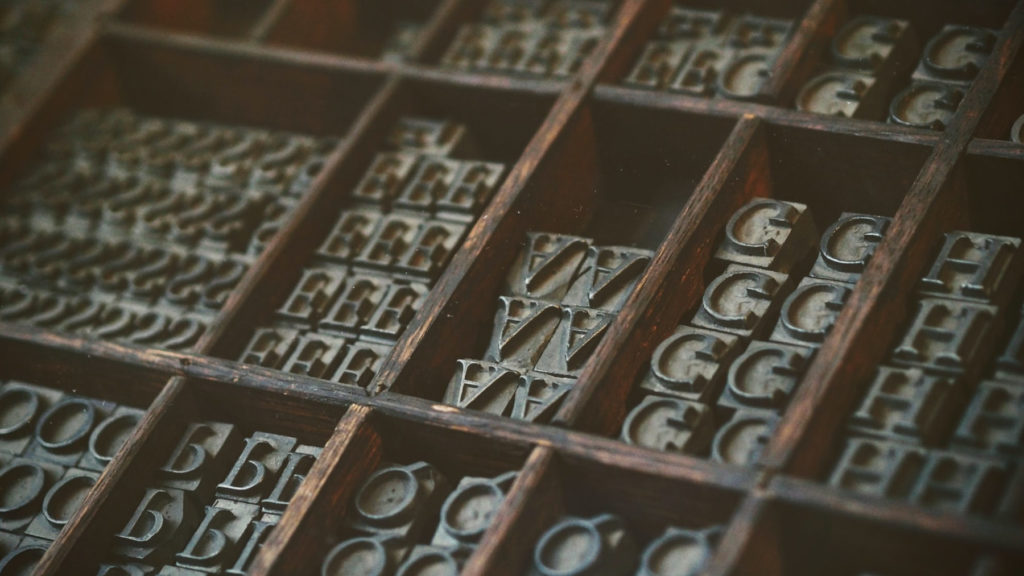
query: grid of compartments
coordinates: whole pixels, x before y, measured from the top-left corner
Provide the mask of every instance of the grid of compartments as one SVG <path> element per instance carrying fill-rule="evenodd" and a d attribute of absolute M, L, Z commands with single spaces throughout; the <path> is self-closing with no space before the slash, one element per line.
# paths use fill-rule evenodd
<path fill-rule="evenodd" d="M 1024 569 L 1023 201 L 1024 3 L 797 0 L 779 3 L 628 0 L 439 0 L 435 2 L 119 0 L 93 7 L 76 35 L 58 30 L 34 51 L 0 108 L 0 347 L 0 573 L 197 574 L 695 574 L 1006 575 Z"/>

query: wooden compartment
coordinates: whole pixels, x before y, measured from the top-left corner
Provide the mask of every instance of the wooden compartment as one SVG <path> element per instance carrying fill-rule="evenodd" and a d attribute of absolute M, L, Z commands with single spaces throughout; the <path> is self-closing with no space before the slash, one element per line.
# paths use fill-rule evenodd
<path fill-rule="evenodd" d="M 361 57 L 394 61 L 415 60 L 441 4 L 439 0 L 424 2 L 412 2 L 405 0 L 378 2 L 359 0 L 336 2 L 320 0 L 312 2 L 289 2 L 267 32 L 266 43 L 326 51 Z"/>
<path fill-rule="evenodd" d="M 541 535 L 563 515 L 617 514 L 642 549 L 671 524 L 690 529 L 723 526 L 715 549 L 698 573 L 715 576 L 836 574 L 1005 576 L 1024 567 L 1024 468 L 1017 459 L 990 514 L 968 514 L 842 491 L 828 484 L 847 424 L 876 366 L 886 361 L 914 313 L 916 288 L 950 230 L 1024 237 L 1022 147 L 1005 140 L 1020 109 L 1024 3 L 1004 0 L 975 4 L 913 0 L 795 0 L 779 3 L 641 0 L 613 1 L 585 56 L 558 78 L 525 75 L 521 70 L 457 69 L 441 63 L 460 31 L 483 20 L 489 0 L 303 2 L 299 0 L 112 0 L 43 47 L 14 90 L 0 98 L 0 187 L 7 189 L 30 169 L 52 130 L 81 108 L 123 107 L 146 115 L 336 137 L 305 194 L 272 232 L 194 349 L 181 351 L 79 336 L 43 327 L 0 321 L 0 378 L 52 383 L 59 388 L 147 409 L 146 415 L 37 566 L 39 575 L 95 570 L 114 556 L 113 546 L 189 424 L 197 419 L 236 425 L 238 443 L 256 430 L 293 437 L 322 451 L 248 568 L 251 574 L 317 573 L 324 555 L 339 539 L 359 486 L 383 461 L 428 461 L 450 478 L 519 471 L 501 506 L 461 573 L 469 575 L 524 574 Z M 758 197 L 806 204 L 820 232 L 846 211 L 885 216 L 892 220 L 780 415 L 758 458 L 741 468 L 690 455 L 636 448 L 617 439 L 657 345 L 688 319 L 719 269 L 714 252 L 733 213 Z M 472 158 L 505 164 L 501 182 L 431 285 L 366 388 L 237 361 L 256 329 L 271 321 L 334 224 L 399 119 L 411 115 L 464 124 L 476 138 Z M 648 250 L 651 258 L 575 376 L 575 382 L 547 423 L 529 422 L 445 404 L 445 392 L 460 359 L 481 358 L 492 334 L 499 298 L 531 231 L 582 236 L 598 245 Z M 793 110 L 798 89 L 825 64 L 825 49 L 842 23 L 865 13 L 907 19 L 922 43 L 949 23 L 997 30 L 992 49 L 942 132 Z M 756 94 L 743 99 L 707 98 L 622 84 L 672 5 L 792 19 L 793 25 Z M 401 62 L 386 57 L 386 39 L 411 20 L 423 27 Z M 802 278 L 812 265 L 805 260 L 791 272 Z M 1019 292 L 1004 299 L 1020 310 Z"/>

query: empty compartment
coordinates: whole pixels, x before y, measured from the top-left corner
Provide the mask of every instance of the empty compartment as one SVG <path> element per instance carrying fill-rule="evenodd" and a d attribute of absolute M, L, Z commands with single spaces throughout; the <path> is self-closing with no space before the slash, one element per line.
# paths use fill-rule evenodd
<path fill-rule="evenodd" d="M 247 37 L 256 27 L 274 4 L 274 0 L 129 0 L 119 14 L 120 18 L 130 22 L 169 30 L 229 37 Z"/>

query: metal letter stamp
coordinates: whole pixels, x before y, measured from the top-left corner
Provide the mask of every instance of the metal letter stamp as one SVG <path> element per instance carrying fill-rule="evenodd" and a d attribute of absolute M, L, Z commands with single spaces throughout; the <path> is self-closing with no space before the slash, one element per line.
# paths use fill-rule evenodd
<path fill-rule="evenodd" d="M 918 368 L 900 368 L 879 366 L 858 408 L 850 418 L 849 430 L 860 435 L 871 436 L 886 440 L 901 440 L 913 444 L 929 446 L 940 442 L 955 424 L 955 413 L 964 400 L 964 387 L 951 377 L 928 374 Z"/>
<path fill-rule="evenodd" d="M 535 546 L 533 554 L 533 566 L 529 576 L 585 576 L 589 574 L 627 574 L 635 564 L 637 553 L 636 546 L 620 517 L 608 513 L 590 518 L 567 516 L 547 530 Z"/>
<path fill-rule="evenodd" d="M 719 401 L 720 406 L 741 409 L 749 408 L 774 410 L 781 412 L 801 380 L 802 375 L 813 355 L 813 350 L 809 348 L 772 342 L 752 341 L 747 348 L 731 365 L 728 372 L 726 387 Z"/>
<path fill-rule="evenodd" d="M 745 410 L 736 412 L 731 420 L 717 431 L 712 447 L 712 457 L 713 461 L 740 466 L 748 466 L 756 462 L 770 439 L 779 421 L 779 417 L 772 412 L 764 411 L 749 411 Z"/>
<path fill-rule="evenodd" d="M 892 355 L 894 363 L 950 374 L 960 374 L 975 366 L 991 342 L 993 324 L 998 314 L 997 307 L 961 301 L 932 298 L 921 299 L 915 317 Z"/>
<path fill-rule="evenodd" d="M 884 235 L 891 222 L 891 218 L 851 213 L 843 213 L 837 221 L 827 228 L 820 240 L 818 256 L 809 275 L 815 278 L 841 282 L 856 283 Z"/>
<path fill-rule="evenodd" d="M 786 273 L 806 256 L 811 249 L 817 237 L 817 232 L 813 217 L 806 205 L 767 198 L 757 198 L 749 202 L 732 215 L 725 228 L 725 236 L 714 256 L 720 260 Z"/>
<path fill-rule="evenodd" d="M 704 404 L 676 398 L 669 398 L 650 395 L 646 397 L 628 415 L 623 425 L 620 438 L 626 443 L 662 451 L 668 451 L 699 455 L 706 453 L 714 434 L 714 416 L 710 407 Z"/>
<path fill-rule="evenodd" d="M 788 277 L 784 274 L 737 264 L 731 264 L 707 286 L 700 305 L 691 322 L 696 326 L 726 332 L 749 338 L 765 335 L 770 326 L 767 320 L 781 304 L 782 297 L 789 290 Z"/>
<path fill-rule="evenodd" d="M 918 292 L 925 296 L 960 299 L 988 304 L 999 304 L 1004 298 L 1006 292 L 1015 289 L 1019 284 L 1024 267 L 1022 263 L 1021 242 L 1019 238 L 1004 237 L 965 232 L 951 232 L 946 235 L 943 245 L 931 268 L 921 281 Z"/>
<path fill-rule="evenodd" d="M 713 404 L 722 387 L 728 366 L 739 351 L 739 337 L 731 334 L 687 326 L 679 326 L 673 334 L 661 342 L 653 353 L 650 369 L 640 382 L 640 388 L 648 393 Z"/>
<path fill-rule="evenodd" d="M 803 346 L 820 346 L 831 329 L 835 324 L 852 290 L 848 285 L 838 282 L 805 278 L 786 299 L 782 306 L 778 322 L 771 336 L 771 340 Z"/>

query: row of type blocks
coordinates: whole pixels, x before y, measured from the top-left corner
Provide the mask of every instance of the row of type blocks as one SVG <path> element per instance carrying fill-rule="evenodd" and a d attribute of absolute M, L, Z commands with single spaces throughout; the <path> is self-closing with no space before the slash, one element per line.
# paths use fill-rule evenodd
<path fill-rule="evenodd" d="M 406 465 L 385 464 L 367 478 L 357 492 L 345 520 L 339 528 L 337 540 L 323 560 L 321 573 L 327 576 L 339 576 L 357 573 L 364 576 L 456 576 L 484 534 L 516 478 L 516 472 L 507 472 L 494 477 L 463 477 L 455 487 L 435 466 L 423 461 Z"/>
<path fill-rule="evenodd" d="M 489 344 L 482 359 L 461 359 L 445 393 L 444 402 L 462 408 L 480 410 L 525 421 L 544 422 L 552 417 L 650 262 L 653 254 L 649 250 L 619 246 L 598 246 L 589 238 L 535 232 L 527 234 L 526 245 L 511 268 L 499 303 Z"/>
<path fill-rule="evenodd" d="M 300 443 L 296 438 L 257 431 L 247 435 L 233 424 L 206 421 L 186 425 L 179 441 L 138 501 L 128 504 L 133 511 L 113 539 L 113 545 L 97 573 L 106 576 L 144 576 L 149 575 L 182 576 L 208 574 L 244 575 L 321 452 L 321 448 Z"/>
<path fill-rule="evenodd" d="M 829 480 L 834 486 L 876 496 L 887 497 L 959 513 L 993 513 L 1009 476 L 1019 463 L 1024 440 L 1024 320 L 1019 313 L 1021 280 L 1024 275 L 1024 258 L 1020 239 L 958 231 L 947 233 L 937 257 L 916 288 L 916 310 L 885 363 L 879 366 L 847 424 L 845 445 Z"/>
<path fill-rule="evenodd" d="M 132 407 L 30 384 L 11 381 L 0 384 L 0 574 L 29 573 L 80 507 L 105 467 L 113 458 L 141 420 L 144 411 Z"/>
<path fill-rule="evenodd" d="M 915 127 L 943 130 L 952 118 L 971 83 L 993 50 L 996 42 L 996 32 L 982 28 L 948 25 L 927 41 L 922 53 L 914 27 L 908 21 L 870 16 L 862 16 L 850 20 L 838 31 L 829 44 L 828 62 L 824 71 L 811 79 L 803 86 L 796 99 L 797 109 L 824 114 L 880 120 L 886 117 L 890 123 Z M 921 57 L 907 82 L 906 76 L 919 52 Z M 907 84 L 897 95 L 891 95 L 899 83 Z"/>
<path fill-rule="evenodd" d="M 743 100 L 756 99 L 793 27 L 792 20 L 764 17 L 747 14 L 737 15 L 721 11 L 692 9 L 673 5 L 657 30 L 655 37 L 646 44 L 640 58 L 624 81 L 626 85 L 647 89 L 664 90 L 702 97 L 715 96 Z"/>
<path fill-rule="evenodd" d="M 709 270 L 722 270 L 707 286 L 699 306 L 688 321 L 655 348 L 648 371 L 641 378 L 638 392 L 644 396 L 626 417 L 620 436 L 624 442 L 650 448 L 711 457 L 715 460 L 743 466 L 757 459 L 815 353 L 834 324 L 861 273 L 890 223 L 886 217 L 844 213 L 819 237 L 812 215 L 805 205 L 760 197 L 749 202 L 730 218 Z M 808 276 L 797 281 L 799 271 L 809 269 Z"/>
<path fill-rule="evenodd" d="M 605 35 L 607 22 L 616 3 L 607 0 L 489 0 L 483 8 L 479 22 L 469 23 L 462 26 L 439 63 L 445 68 L 559 78 L 568 77 L 575 73 Z"/>
<path fill-rule="evenodd" d="M 172 349 L 192 348 L 220 308 L 317 175 L 336 143 L 334 139 L 142 116 L 125 109 L 82 110 L 51 134 L 29 172 L 11 186 L 3 201 L 0 223 L 0 318 L 98 338 Z"/>
<path fill-rule="evenodd" d="M 243 355 L 241 361 L 365 388 L 370 386 L 377 369 L 420 307 L 424 298 L 501 182 L 505 171 L 502 164 L 462 158 L 479 155 L 472 134 L 462 124 L 415 117 L 400 118 L 386 140 L 386 150 L 379 153 L 348 198 L 351 204 L 342 211 L 329 234 L 316 249 L 290 294 L 275 312 L 273 325 L 257 329 Z"/>
<path fill-rule="evenodd" d="M 534 546 L 531 565 L 526 576 L 659 576 L 669 574 L 676 576 L 696 576 L 703 569 L 713 553 L 724 530 L 720 525 L 698 529 L 670 526 L 641 550 L 626 521 L 614 514 L 600 514 L 592 517 L 565 516 L 548 529 Z"/>

